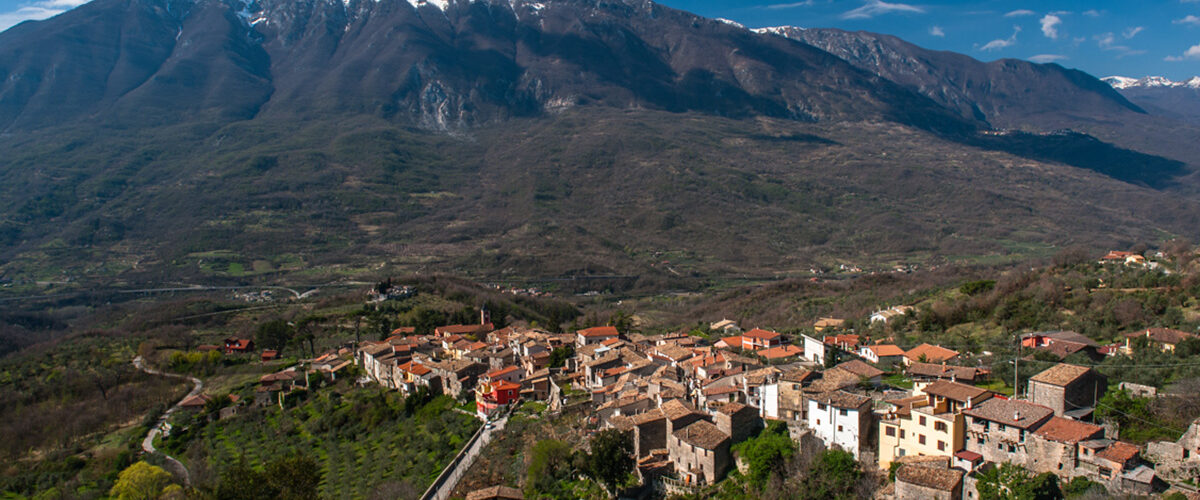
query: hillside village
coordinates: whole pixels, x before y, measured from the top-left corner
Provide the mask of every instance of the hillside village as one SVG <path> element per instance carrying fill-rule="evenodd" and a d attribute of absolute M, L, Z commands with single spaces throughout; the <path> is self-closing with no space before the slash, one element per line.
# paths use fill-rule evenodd
<path fill-rule="evenodd" d="M 596 326 L 560 333 L 528 325 L 495 326 L 487 309 L 479 310 L 477 323 L 439 326 L 422 335 L 412 326 L 395 327 L 385 339 L 350 342 L 260 379 L 252 404 L 263 406 L 279 403 L 292 391 L 308 391 L 310 373 L 334 380 L 352 373 L 358 384 L 380 386 L 408 397 L 442 394 L 470 404 L 475 416 L 483 422 L 498 422 L 531 401 L 543 406 L 548 417 L 568 412 L 585 415 L 582 432 L 594 434 L 609 429 L 623 432 L 630 439 L 635 483 L 622 486 L 620 497 L 701 495 L 733 474 L 746 475 L 750 466 L 734 448 L 770 428 L 783 429 L 799 450 L 840 449 L 882 478 L 874 492 L 877 499 L 980 499 L 978 482 L 1012 463 L 1031 474 L 1052 474 L 1063 484 L 1082 479 L 1101 485 L 1110 494 L 1139 496 L 1169 492 L 1200 493 L 1200 420 L 1192 424 L 1177 441 L 1121 438 L 1129 430 L 1100 414 L 1122 411 L 1103 403 L 1114 391 L 1147 398 L 1163 397 L 1155 387 L 1105 377 L 1098 369 L 1106 360 L 1148 351 L 1166 355 L 1194 348 L 1200 334 L 1167 327 L 1134 328 L 1120 333 L 1122 341 L 1101 343 L 1074 331 L 1027 331 L 1016 334 L 1017 357 L 981 363 L 992 352 L 971 352 L 963 346 L 931 343 L 905 344 L 871 335 L 890 323 L 911 320 L 919 311 L 912 305 L 881 307 L 858 322 L 827 316 L 789 334 L 723 319 L 706 324 L 708 336 L 685 330 L 649 335 L 628 326 Z M 198 348 L 274 361 L 278 352 L 257 350 L 250 339 L 231 338 Z M 521 498 L 517 484 L 494 484 L 466 498 Z M 1152 269 L 1146 262 L 1114 251 L 1100 264 Z M 1026 382 L 1003 380 L 992 369 L 1010 362 Z M 202 394 L 182 404 L 199 408 L 212 403 Z M 373 290 L 370 303 L 390 300 Z"/>

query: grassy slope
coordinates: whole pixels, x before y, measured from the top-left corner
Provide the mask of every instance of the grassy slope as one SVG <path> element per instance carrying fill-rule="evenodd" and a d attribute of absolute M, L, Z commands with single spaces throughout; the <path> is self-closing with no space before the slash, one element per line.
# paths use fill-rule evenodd
<path fill-rule="evenodd" d="M 7 248 L 0 271 L 7 279 L 92 280 L 116 276 L 141 282 L 164 278 L 312 281 L 381 269 L 446 271 L 478 277 L 540 277 L 582 273 L 642 275 L 651 287 L 675 287 L 693 277 L 794 274 L 849 259 L 887 265 L 898 261 L 981 260 L 985 262 L 1053 252 L 1053 246 L 1073 242 L 1121 245 L 1194 230 L 1195 202 L 1113 180 L 1091 171 L 976 149 L 892 124 L 876 123 L 805 124 L 767 119 L 734 120 L 691 114 L 580 108 L 546 119 L 512 122 L 457 137 L 428 134 L 367 119 L 313 123 L 243 122 L 219 128 L 185 126 L 145 131 L 106 131 L 107 141 L 86 141 L 95 131 L 4 138 L 0 145 L 7 167 L 0 171 L 0 235 Z"/>

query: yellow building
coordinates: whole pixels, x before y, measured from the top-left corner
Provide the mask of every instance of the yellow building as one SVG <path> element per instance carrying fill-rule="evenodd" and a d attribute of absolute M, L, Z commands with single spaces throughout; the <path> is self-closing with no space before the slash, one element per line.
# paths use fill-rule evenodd
<path fill-rule="evenodd" d="M 879 437 L 879 466 L 886 470 L 896 458 L 907 456 L 950 456 L 964 447 L 965 423 L 961 411 L 990 398 L 993 394 L 986 390 L 972 386 L 948 381 L 939 381 L 928 384 L 914 393 L 914 397 L 890 401 L 893 408 L 880 420 Z"/>

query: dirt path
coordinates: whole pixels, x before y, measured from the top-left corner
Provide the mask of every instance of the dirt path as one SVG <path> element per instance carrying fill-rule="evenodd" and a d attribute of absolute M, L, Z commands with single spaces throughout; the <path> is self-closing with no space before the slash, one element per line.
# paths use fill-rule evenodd
<path fill-rule="evenodd" d="M 155 438 L 161 435 L 169 434 L 170 430 L 169 418 L 179 409 L 179 403 L 193 396 L 200 394 L 203 388 L 203 382 L 199 379 L 194 377 L 163 372 L 147 367 L 144 360 L 141 356 L 137 356 L 132 362 L 136 367 L 144 372 L 152 375 L 186 379 L 193 383 L 194 387 L 187 395 L 164 413 L 149 432 L 142 443 L 142 448 L 145 453 L 150 454 L 159 453 L 153 444 Z M 185 485 L 190 485 L 190 474 L 184 465 L 173 457 L 160 453 L 165 458 L 168 467 L 175 474 L 183 479 Z"/>

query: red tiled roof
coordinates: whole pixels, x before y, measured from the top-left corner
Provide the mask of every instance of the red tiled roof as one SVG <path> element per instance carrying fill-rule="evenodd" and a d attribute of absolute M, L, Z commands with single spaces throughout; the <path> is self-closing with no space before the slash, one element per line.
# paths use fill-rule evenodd
<path fill-rule="evenodd" d="M 961 459 L 966 460 L 970 462 L 975 462 L 980 460 L 984 457 L 981 454 L 974 452 L 966 450 L 958 451 L 954 456 Z"/>
<path fill-rule="evenodd" d="M 880 345 L 870 345 L 866 347 L 878 357 L 899 356 L 904 356 L 905 351 L 896 345 L 886 344 Z"/>
<path fill-rule="evenodd" d="M 492 391 L 511 390 L 519 390 L 521 385 L 508 381 L 500 380 L 492 383 L 491 387 Z"/>
<path fill-rule="evenodd" d="M 769 360 L 774 359 L 778 359 L 801 355 L 804 351 L 802 348 L 791 345 L 783 345 L 757 351 L 757 354 L 760 355 Z"/>
<path fill-rule="evenodd" d="M 776 339 L 782 335 L 778 333 L 757 328 L 748 331 L 742 336 L 749 337 L 767 340 Z"/>
<path fill-rule="evenodd" d="M 1099 426 L 1055 416 L 1049 420 L 1034 432 L 1038 435 L 1049 440 L 1066 443 L 1076 443 L 1104 435 L 1104 429 Z"/>
<path fill-rule="evenodd" d="M 577 331 L 577 334 L 586 338 L 599 337 L 614 337 L 619 335 L 618 330 L 612 326 L 598 326 Z"/>
<path fill-rule="evenodd" d="M 906 357 L 914 361 L 921 361 L 923 356 L 925 362 L 935 363 L 950 360 L 960 354 L 956 351 L 925 343 L 913 348 L 905 353 Z"/>
<path fill-rule="evenodd" d="M 1177 344 L 1182 341 L 1189 338 L 1196 338 L 1198 337 L 1194 334 L 1179 330 L 1164 328 L 1154 328 L 1150 328 L 1131 333 L 1124 335 L 1128 338 L 1145 337 L 1153 341 L 1166 344 Z"/>
<path fill-rule="evenodd" d="M 1096 453 L 1097 457 L 1124 464 L 1134 459 L 1140 451 L 1138 447 L 1129 443 L 1118 441 L 1111 444 L 1108 448 Z"/>

